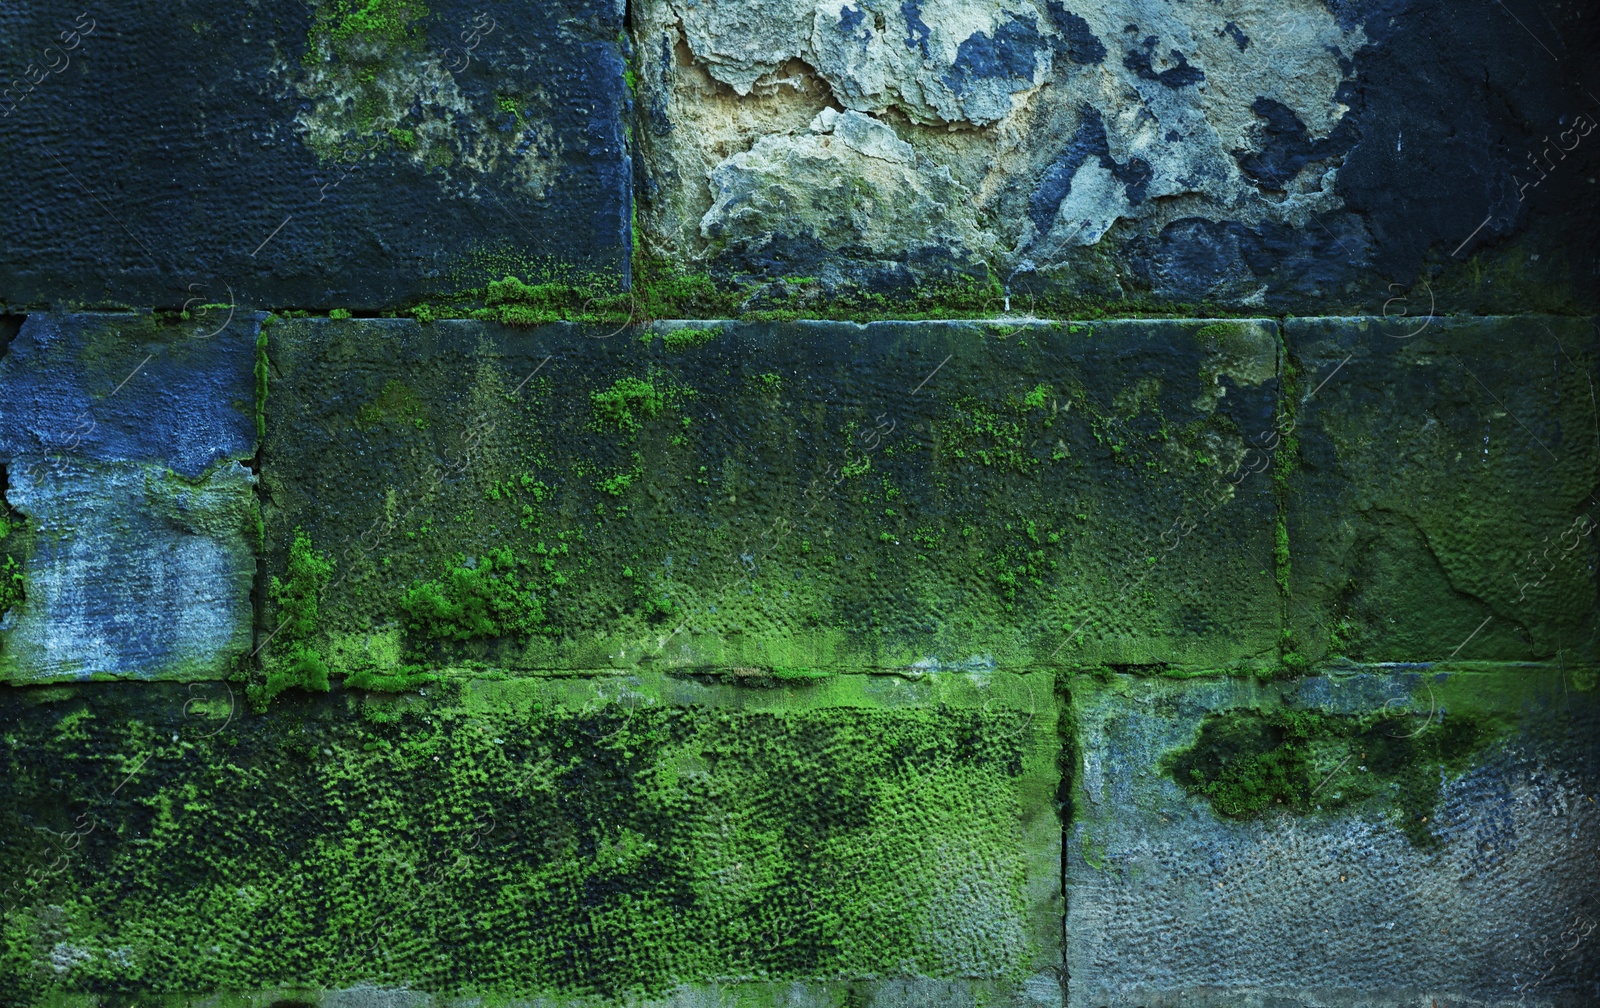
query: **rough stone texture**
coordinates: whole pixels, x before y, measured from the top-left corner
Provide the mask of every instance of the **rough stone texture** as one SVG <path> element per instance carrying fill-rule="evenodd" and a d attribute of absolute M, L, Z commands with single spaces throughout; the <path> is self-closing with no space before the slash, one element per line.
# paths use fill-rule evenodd
<path fill-rule="evenodd" d="M 0 462 L 6 475 L 7 555 L 20 562 L 26 597 L 0 616 L 0 677 L 15 683 L 114 677 L 157 678 L 218 678 L 250 648 L 253 617 L 251 599 L 260 529 L 252 463 L 257 441 L 254 368 L 259 315 L 241 313 L 168 325 L 144 315 L 31 315 L 0 360 Z"/>
<path fill-rule="evenodd" d="M 6 193 L 0 206 L 0 301 L 15 305 L 177 307 L 188 301 L 275 308 L 386 308 L 469 287 L 515 272 L 530 277 L 552 269 L 626 283 L 631 169 L 625 141 L 621 4 L 615 0 L 574 0 L 553 4 L 325 0 L 315 3 L 230 8 L 189 0 L 137 1 L 106 10 L 68 53 L 40 53 L 72 25 L 80 9 L 57 3 L 14 5 L 0 16 L 0 46 L 19 73 L 27 63 L 60 65 L 4 118 Z"/>
<path fill-rule="evenodd" d="M 1067 847 L 1069 1005 L 1099 1008 L 1252 1005 L 1294 1006 L 1465 1005 L 1585 1006 L 1600 998 L 1600 945 L 1593 934 L 1600 898 L 1594 851 L 1600 840 L 1595 732 L 1600 729 L 1592 671 L 1584 681 L 1558 671 L 1477 672 L 1422 668 L 1404 675 L 1374 670 L 1266 685 L 1238 681 L 1178 683 L 1118 677 L 1070 684 L 1079 750 Z M 1310 748 L 1310 783 L 1323 789 L 1311 800 L 1331 806 L 1304 814 L 1267 810 L 1250 817 L 1220 818 L 1203 798 L 1185 794 L 1162 767 L 1163 756 L 1190 744 L 1208 714 L 1287 708 L 1334 714 L 1388 714 L 1395 719 L 1359 739 L 1317 739 Z M 1420 810 L 1388 797 L 1390 790 L 1413 786 L 1385 763 L 1400 734 L 1422 743 L 1473 716 L 1490 718 L 1494 731 L 1458 770 L 1436 771 L 1437 798 L 1419 805 L 1432 840 L 1419 845 L 1400 820 Z M 1336 807 L 1360 788 L 1372 797 Z"/>
<path fill-rule="evenodd" d="M 259 512 L 254 493 L 255 476 L 238 462 L 225 462 L 198 478 L 188 479 L 164 467 L 122 464 L 49 467 L 13 475 L 6 501 L 27 519 L 31 545 L 24 569 L 27 597 L 0 622 L 0 679 L 27 683 L 96 678 L 189 679 L 225 676 L 251 647 L 252 619 L 251 591 L 256 570 L 254 548 Z"/>
<path fill-rule="evenodd" d="M 1404 661 L 1447 657 L 1502 661 L 1559 660 L 1593 666 L 1600 658 L 1597 573 L 1600 563 L 1600 417 L 1596 334 L 1591 320 L 1541 317 L 1430 320 L 1425 316 L 1367 320 L 1297 319 L 1286 323 L 1286 337 L 1298 366 L 1300 466 L 1289 479 L 1288 542 L 1292 563 L 1291 621 L 1309 660 Z"/>
<path fill-rule="evenodd" d="M 260 1005 L 282 998 L 333 1004 L 711 1005 L 1060 1006 L 1060 827 L 1053 804 L 1058 775 L 1053 687 L 1048 676 L 853 677 L 765 691 L 652 675 L 510 682 L 464 681 L 406 696 L 284 700 L 271 716 L 250 715 L 221 685 L 59 688 L 0 695 L 0 799 L 8 917 L 0 986 L 11 997 L 146 999 L 210 992 L 209 1006 Z"/>
<path fill-rule="evenodd" d="M 286 320 L 269 328 L 272 381 L 263 464 L 269 575 L 286 577 L 296 528 L 333 564 L 311 647 L 336 671 L 390 675 L 445 663 L 522 671 L 666 667 L 745 675 L 814 675 L 858 669 L 1016 668 L 1047 664 L 1168 664 L 1193 671 L 1277 668 L 1282 616 L 1273 581 L 1274 489 L 1249 447 L 1274 426 L 1279 346 L 1273 322 L 924 323 L 664 324 L 642 332 L 555 325 L 529 331 L 473 322 Z M 515 632 L 434 618 L 424 590 L 464 603 L 479 566 L 533 594 L 519 606 L 536 623 Z"/>
<path fill-rule="evenodd" d="M 1347 4 L 1237 0 L 1193 5 L 1114 0 L 1068 5 L 1055 0 L 797 0 L 753 6 L 734 0 L 644 0 L 634 11 L 645 176 L 639 209 L 647 243 L 669 257 L 697 259 L 732 280 L 815 277 L 828 285 L 898 286 L 990 270 L 1016 291 L 1356 314 L 1375 312 L 1390 280 L 1410 284 L 1425 272 L 1456 310 L 1593 307 L 1594 254 L 1580 238 L 1592 217 L 1596 140 L 1586 139 L 1600 114 L 1581 54 L 1595 47 L 1596 23 L 1576 4 L 1541 12 L 1531 1 L 1461 9 L 1429 0 Z M 866 115 L 913 153 L 893 167 L 831 151 L 807 127 L 826 108 Z M 867 213 L 910 192 L 956 209 L 957 227 Z"/>

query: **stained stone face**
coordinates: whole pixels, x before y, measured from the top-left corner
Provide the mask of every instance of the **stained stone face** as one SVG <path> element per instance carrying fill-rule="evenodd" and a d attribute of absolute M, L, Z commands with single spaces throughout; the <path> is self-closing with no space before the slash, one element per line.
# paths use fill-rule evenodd
<path fill-rule="evenodd" d="M 0 1008 L 1594 1008 L 1600 987 L 1600 246 L 1593 241 L 1600 161 L 1600 16 L 1583 0 L 577 0 L 125 0 L 98 10 L 13 0 L 0 16 L 0 588 Z"/>
<path fill-rule="evenodd" d="M 1531 316 L 1496 319 L 1430 319 L 1424 314 L 1351 324 L 1341 319 L 1298 319 L 1286 323 L 1286 335 L 1301 365 L 1299 427 L 1302 463 L 1290 481 L 1295 503 L 1288 511 L 1288 538 L 1293 560 L 1293 622 L 1309 659 L 1342 656 L 1364 661 L 1409 661 L 1423 655 L 1478 660 L 1595 662 L 1597 654 L 1596 466 L 1600 461 L 1600 424 L 1594 380 L 1597 349 L 1590 320 Z"/>
<path fill-rule="evenodd" d="M 520 671 L 668 668 L 761 677 L 1118 663 L 1261 670 L 1278 663 L 1281 636 L 1273 568 L 1273 486 L 1252 449 L 1274 430 L 1280 357 L 1271 321 L 1213 323 L 1124 320 L 1082 324 L 842 323 L 670 325 L 609 335 L 600 327 L 553 325 L 529 331 L 481 323 L 359 319 L 280 322 L 268 331 L 274 376 L 263 465 L 270 576 L 288 577 L 297 538 L 332 564 L 310 647 L 335 670 L 395 677 L 434 660 Z M 451 606 L 510 578 L 532 594 L 501 597 L 515 633 L 458 622 Z"/>
<path fill-rule="evenodd" d="M 193 479 L 158 465 L 125 462 L 49 464 L 15 473 L 6 500 L 30 522 L 31 551 L 24 568 L 28 597 L 1 623 L 0 677 L 17 684 L 100 678 L 212 679 L 226 674 L 251 647 L 251 592 L 255 574 L 254 544 L 258 518 L 254 474 L 231 460 Z"/>

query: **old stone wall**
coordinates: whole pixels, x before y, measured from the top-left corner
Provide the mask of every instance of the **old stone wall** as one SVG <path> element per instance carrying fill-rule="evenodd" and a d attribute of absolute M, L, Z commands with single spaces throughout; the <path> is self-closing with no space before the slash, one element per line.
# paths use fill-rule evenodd
<path fill-rule="evenodd" d="M 1595 248 L 1596 15 L 1579 3 L 1058 0 L 566 0 L 544 5 L 415 0 L 125 4 L 89 12 L 39 0 L 0 13 L 0 48 L 20 74 L 0 98 L 6 240 L 0 250 L 0 992 L 4 1006 L 991 1008 L 1588 1006 L 1600 1002 L 1600 359 Z"/>

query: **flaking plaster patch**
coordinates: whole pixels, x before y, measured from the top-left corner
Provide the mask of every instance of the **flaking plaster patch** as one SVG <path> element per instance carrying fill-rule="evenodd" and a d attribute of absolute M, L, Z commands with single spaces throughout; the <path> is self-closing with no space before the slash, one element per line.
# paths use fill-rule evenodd
<path fill-rule="evenodd" d="M 1366 42 L 1358 26 L 1344 31 L 1319 0 L 1231 0 L 1201 5 L 1135 0 L 1064 6 L 1059 0 L 800 0 L 754 5 L 727 0 L 644 0 L 635 17 L 644 103 L 650 120 L 642 148 L 648 171 L 640 212 L 648 243 L 665 253 L 712 258 L 727 251 L 702 224 L 724 215 L 726 169 L 743 152 L 779 171 L 765 138 L 798 135 L 823 109 L 860 114 L 887 125 L 916 153 L 916 173 L 943 176 L 972 194 L 971 220 L 983 237 L 966 243 L 1009 272 L 1025 261 L 1044 274 L 1088 247 L 1121 244 L 1185 218 L 1301 227 L 1343 205 L 1333 189 L 1342 155 L 1336 132 L 1349 109 L 1338 99 L 1353 56 Z M 1315 152 L 1265 180 L 1239 166 L 1282 142 L 1259 109 L 1280 107 L 1303 128 L 1303 140 Z M 888 232 L 871 225 L 837 234 L 838 244 L 889 257 L 910 246 L 930 247 L 943 240 L 936 230 L 905 234 L 898 227 L 933 227 L 900 215 L 891 245 L 876 245 Z M 802 199 L 786 223 L 775 203 L 764 219 L 775 235 L 805 230 L 813 209 Z M 815 180 L 803 172 L 772 184 L 795 194 Z"/>

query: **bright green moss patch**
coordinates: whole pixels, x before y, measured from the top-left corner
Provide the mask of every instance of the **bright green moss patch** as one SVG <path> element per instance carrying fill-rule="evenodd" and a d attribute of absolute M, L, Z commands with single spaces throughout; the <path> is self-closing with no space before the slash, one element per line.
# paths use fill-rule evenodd
<path fill-rule="evenodd" d="M 409 43 L 416 38 L 416 23 L 429 14 L 428 7 L 420 0 L 332 0 L 319 7 L 312 30 L 313 35 L 326 34 L 341 56 L 348 58 L 356 43 L 372 45 Z"/>
<path fill-rule="evenodd" d="M 539 325 L 562 320 L 607 320 L 626 321 L 626 297 L 603 281 L 575 282 L 553 278 L 532 285 L 515 276 L 507 276 L 500 280 L 490 282 L 484 294 L 485 309 L 472 313 L 473 317 L 515 325 Z"/>
<path fill-rule="evenodd" d="M 1052 397 L 1048 386 L 1041 384 L 1028 391 L 1011 396 L 999 409 L 975 397 L 968 396 L 956 400 L 948 418 L 939 422 L 936 428 L 943 450 L 956 460 L 973 459 L 985 466 L 1027 473 L 1052 459 L 1059 460 L 1065 454 L 1035 453 L 1041 433 L 1052 426 L 1053 417 L 1047 407 Z"/>
<path fill-rule="evenodd" d="M 320 651 L 313 644 L 319 635 L 319 597 L 331 576 L 333 564 L 314 548 L 309 536 L 297 528 L 289 553 L 286 576 L 271 578 L 268 595 L 276 614 L 269 658 L 263 663 L 267 672 L 265 684 L 252 684 L 250 691 L 252 701 L 262 705 L 290 687 L 325 692 L 329 689 L 328 666 Z"/>
<path fill-rule="evenodd" d="M 723 333 L 721 326 L 697 327 L 684 326 L 672 328 L 663 334 L 662 338 L 664 347 L 669 351 L 675 352 L 693 348 L 709 342 Z"/>
<path fill-rule="evenodd" d="M 1381 712 L 1360 716 L 1280 708 L 1266 710 L 1242 709 L 1207 716 L 1193 744 L 1165 755 L 1161 768 L 1189 793 L 1207 798 L 1216 813 L 1227 818 L 1246 818 L 1277 809 L 1298 813 L 1337 809 L 1372 800 L 1392 806 L 1400 829 L 1418 846 L 1429 847 L 1438 842 L 1429 824 L 1435 814 L 1443 775 L 1460 773 L 1497 732 L 1495 722 L 1482 716 L 1436 712 L 1427 717 Z"/>
<path fill-rule="evenodd" d="M 617 379 L 609 388 L 590 394 L 596 417 L 627 431 L 636 431 L 640 426 L 635 414 L 648 418 L 653 418 L 660 413 L 665 399 L 652 382 L 636 378 L 629 377 Z"/>
<path fill-rule="evenodd" d="M 544 621 L 544 608 L 531 586 L 518 575 L 521 566 L 508 548 L 487 551 L 473 562 L 460 555 L 442 579 L 424 581 L 406 590 L 399 605 L 411 619 L 407 628 L 423 637 L 459 641 L 507 636 L 523 636 L 537 632 Z"/>

